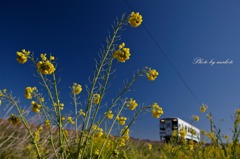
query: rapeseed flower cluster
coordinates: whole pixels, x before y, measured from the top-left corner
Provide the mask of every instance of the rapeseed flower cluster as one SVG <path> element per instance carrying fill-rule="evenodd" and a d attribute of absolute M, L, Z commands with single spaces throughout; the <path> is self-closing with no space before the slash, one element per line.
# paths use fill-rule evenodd
<path fill-rule="evenodd" d="M 36 113 L 39 113 L 40 111 L 41 105 L 37 103 L 34 101 L 31 102 L 32 107 L 32 111 Z"/>
<path fill-rule="evenodd" d="M 51 124 L 50 120 L 48 118 L 45 122 L 45 126 L 49 128 L 50 128 Z"/>
<path fill-rule="evenodd" d="M 71 116 L 70 115 L 67 119 L 67 121 L 71 123 L 72 125 L 76 123 L 73 121 Z"/>
<path fill-rule="evenodd" d="M 127 60 L 129 60 L 131 54 L 130 53 L 130 49 L 129 48 L 125 48 L 125 43 L 123 43 L 120 45 L 119 46 L 118 50 L 114 52 L 113 57 L 117 59 L 118 61 L 123 63 L 124 62 Z"/>
<path fill-rule="evenodd" d="M 187 130 L 183 128 L 180 128 L 180 130 L 178 132 L 181 138 L 184 139 L 187 134 Z"/>
<path fill-rule="evenodd" d="M 99 156 L 99 152 L 100 154 L 99 149 L 96 149 L 94 152 L 94 155 Z"/>
<path fill-rule="evenodd" d="M 103 134 L 103 129 L 97 126 L 98 125 L 93 125 L 94 135 L 96 137 L 101 137 Z"/>
<path fill-rule="evenodd" d="M 126 145 L 126 141 L 125 138 L 120 138 L 119 141 L 118 146 L 121 147 Z"/>
<path fill-rule="evenodd" d="M 38 72 L 42 74 L 46 74 L 46 75 L 54 73 L 55 69 L 56 70 L 52 62 L 50 61 L 55 58 L 52 56 L 51 55 L 50 60 L 47 60 L 46 54 L 41 54 L 40 56 L 42 60 L 38 62 L 37 61 L 37 66 Z"/>
<path fill-rule="evenodd" d="M 117 119 L 119 124 L 121 125 L 125 125 L 127 118 L 122 116 L 122 117 L 117 116 L 116 119 Z"/>
<path fill-rule="evenodd" d="M 199 116 L 195 115 L 191 116 L 193 117 L 194 121 L 198 122 L 199 120 Z"/>
<path fill-rule="evenodd" d="M 85 115 L 85 114 L 82 109 L 80 109 L 79 114 L 84 117 Z"/>
<path fill-rule="evenodd" d="M 30 51 L 26 51 L 24 48 L 22 51 L 18 51 L 16 52 L 17 56 L 16 60 L 21 64 L 23 64 L 27 62 L 28 57 L 30 53 Z"/>
<path fill-rule="evenodd" d="M 190 132 L 192 135 L 196 135 L 196 131 L 194 129 L 190 129 Z"/>
<path fill-rule="evenodd" d="M 207 105 L 202 104 L 202 106 L 200 108 L 200 112 L 205 112 L 207 109 Z"/>
<path fill-rule="evenodd" d="M 81 85 L 76 83 L 74 83 L 72 87 L 72 93 L 76 95 L 79 95 L 77 94 L 81 93 L 82 89 Z"/>
<path fill-rule="evenodd" d="M 21 122 L 20 121 L 19 117 L 18 117 L 13 114 L 11 114 L 9 119 L 8 117 L 8 121 L 12 123 L 13 125 L 17 125 Z"/>
<path fill-rule="evenodd" d="M 148 150 L 151 150 L 152 149 L 152 145 L 149 143 L 147 143 Z"/>
<path fill-rule="evenodd" d="M 99 104 L 100 100 L 100 96 L 101 98 L 100 94 L 93 94 L 93 101 L 95 104 Z"/>
<path fill-rule="evenodd" d="M 104 113 L 105 114 L 107 119 L 112 119 L 114 117 L 114 113 L 113 115 L 112 111 L 109 111 Z"/>
<path fill-rule="evenodd" d="M 134 110 L 138 105 L 138 104 L 135 99 L 134 101 L 131 97 L 127 104 L 127 106 L 130 110 Z"/>
<path fill-rule="evenodd" d="M 129 127 L 128 126 L 126 126 L 122 130 L 121 132 L 123 135 L 122 135 L 122 138 L 124 138 L 125 140 L 129 140 L 130 137 L 130 134 L 129 134 L 130 133 Z M 124 133 L 124 134 L 123 133 Z"/>
<path fill-rule="evenodd" d="M 35 129 L 34 136 L 34 142 L 36 142 L 36 143 L 40 141 L 40 131 L 44 129 L 40 126 L 36 131 Z"/>
<path fill-rule="evenodd" d="M 34 91 L 37 91 L 36 87 L 26 87 L 25 90 L 25 97 L 28 99 L 32 99 L 32 95 Z"/>
<path fill-rule="evenodd" d="M 148 80 L 152 81 L 156 79 L 159 73 L 154 69 L 149 68 L 146 72 L 146 74 L 148 78 Z"/>
<path fill-rule="evenodd" d="M 53 103 L 54 108 L 55 107 L 59 107 L 60 110 L 63 110 L 64 104 L 65 103 L 58 103 L 60 104 L 56 103 Z"/>
<path fill-rule="evenodd" d="M 135 27 L 136 27 L 140 26 L 143 20 L 142 21 L 142 17 L 139 13 L 139 12 L 134 13 L 133 11 L 130 15 L 129 19 L 128 20 L 128 21 L 130 25 L 130 26 Z"/>
<path fill-rule="evenodd" d="M 153 117 L 157 118 L 161 118 L 159 117 L 164 113 L 161 107 L 156 103 L 155 102 L 152 106 L 152 113 Z"/>

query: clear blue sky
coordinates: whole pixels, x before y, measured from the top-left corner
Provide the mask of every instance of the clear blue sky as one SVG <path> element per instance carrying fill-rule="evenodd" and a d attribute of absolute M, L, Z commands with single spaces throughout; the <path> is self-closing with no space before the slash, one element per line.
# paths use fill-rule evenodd
<path fill-rule="evenodd" d="M 195 125 L 199 128 L 209 130 L 209 124 L 204 114 L 199 113 L 199 107 L 201 103 L 206 103 L 212 113 L 217 125 L 222 127 L 222 132 L 228 134 L 232 125 L 232 117 L 235 110 L 239 107 L 240 101 L 240 55 L 240 2 L 236 0 L 204 0 L 200 1 L 182 0 L 154 0 L 150 1 L 142 0 L 135 1 L 127 0 L 133 9 L 141 13 L 143 17 L 143 22 L 172 63 L 199 100 L 198 102 L 187 88 L 146 31 L 143 26 L 135 29 L 128 27 L 122 35 L 122 39 L 131 50 L 131 59 L 125 63 L 115 63 L 116 73 L 112 83 L 113 87 L 108 90 L 109 95 L 116 94 L 123 85 L 123 80 L 129 79 L 136 69 L 148 66 L 159 70 L 159 76 L 156 81 L 150 82 L 146 78 L 142 78 L 133 85 L 132 90 L 127 96 L 136 99 L 139 104 L 149 105 L 156 101 L 163 108 L 165 113 L 162 117 L 177 116 L 189 122 L 192 114 L 200 115 L 200 121 Z M 31 64 L 20 65 L 16 60 L 16 51 L 23 49 L 32 50 L 37 56 L 41 53 L 51 53 L 58 58 L 58 77 L 61 77 L 62 96 L 64 101 L 70 101 L 69 88 L 74 81 L 83 85 L 88 84 L 87 79 L 93 73 L 95 66 L 94 58 L 96 58 L 100 48 L 105 42 L 105 38 L 108 34 L 115 19 L 125 13 L 130 14 L 131 10 L 123 0 L 89 1 L 91 0 L 78 1 L 48 0 L 34 1 L 0 0 L 0 51 L 1 55 L 0 62 L 0 89 L 6 88 L 22 99 L 22 105 L 28 105 L 23 93 L 26 86 L 33 86 L 38 84 L 36 78 L 33 77 L 34 69 Z M 150 113 L 145 113 L 139 117 L 132 129 L 131 137 L 159 140 L 159 131 L 158 120 L 153 118 Z M 233 60 L 233 64 L 223 65 L 201 65 L 192 63 L 197 56 L 209 60 Z M 87 96 L 83 89 L 82 100 Z M 72 104 L 65 107 L 72 110 Z M 226 120 L 220 123 L 221 118 Z"/>

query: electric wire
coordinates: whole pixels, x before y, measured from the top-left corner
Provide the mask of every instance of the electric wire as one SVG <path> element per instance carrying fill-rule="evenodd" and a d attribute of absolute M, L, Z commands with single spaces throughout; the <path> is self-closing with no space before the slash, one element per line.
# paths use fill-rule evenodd
<path fill-rule="evenodd" d="M 184 79 L 180 72 L 178 70 L 170 59 L 160 45 L 156 40 L 150 31 L 146 26 L 144 23 L 142 24 L 141 24 L 146 32 L 157 47 L 160 50 L 160 54 L 161 52 L 163 56 L 173 69 L 174 71 L 182 82 L 183 82 L 184 85 L 193 97 L 200 106 L 202 104 L 199 99 L 196 95 L 193 90 L 187 83 Z M 128 0 L 124 0 L 125 4 L 128 6 L 131 11 L 134 11 L 131 6 L 127 1 Z"/>

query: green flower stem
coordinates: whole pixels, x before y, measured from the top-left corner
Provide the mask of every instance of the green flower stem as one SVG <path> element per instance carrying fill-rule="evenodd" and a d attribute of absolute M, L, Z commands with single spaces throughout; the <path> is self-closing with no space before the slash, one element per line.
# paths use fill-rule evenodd
<path fill-rule="evenodd" d="M 98 106 L 97 104 L 97 108 L 95 112 L 94 113 L 92 121 L 90 127 L 91 128 L 94 122 L 99 109 L 101 104 L 101 102 L 105 92 L 109 78 L 111 72 L 112 64 L 114 58 L 112 57 L 110 60 L 108 70 L 106 75 L 105 78 L 104 86 L 103 86 L 100 96 L 100 100 Z"/>
<path fill-rule="evenodd" d="M 221 135 L 220 137 L 220 132 L 217 128 L 213 121 L 212 116 L 209 118 L 210 122 L 210 123 L 213 127 L 217 133 L 214 133 L 217 139 L 217 141 L 220 141 L 220 143 L 224 152 L 225 157 L 229 156 L 227 154 L 227 153 L 225 145 L 222 140 Z"/>
<path fill-rule="evenodd" d="M 74 100 L 75 114 L 75 127 L 76 139 L 78 140 L 79 139 L 78 130 L 78 123 L 77 125 L 78 121 L 78 114 L 77 103 L 76 94 L 74 94 L 73 100 Z"/>
<path fill-rule="evenodd" d="M 101 148 L 98 158 L 100 157 L 103 151 L 105 145 L 110 134 L 112 130 L 114 125 L 115 125 L 117 119 L 117 115 L 118 117 L 121 113 L 126 103 L 126 101 L 124 101 L 120 109 L 115 117 L 113 123 L 112 121 L 112 125 L 111 125 L 105 140 L 104 141 L 104 142 Z"/>
<path fill-rule="evenodd" d="M 125 87 L 122 91 L 113 102 L 111 106 L 108 108 L 107 112 L 111 110 L 116 104 L 122 96 L 124 94 L 128 91 L 131 86 L 136 80 L 139 76 L 141 76 L 144 71 L 144 70 L 139 72 L 135 75 L 134 75 L 130 83 L 129 82 L 127 86 L 125 86 Z M 106 116 L 103 116 L 99 123 L 99 125 L 104 121 L 105 117 Z"/>
<path fill-rule="evenodd" d="M 51 133 L 51 128 L 49 128 L 49 132 L 51 144 L 54 152 L 55 157 L 58 159 L 59 159 L 58 155 L 57 154 L 53 140 L 52 131 Z M 46 120 L 48 120 L 47 114 L 43 105 L 43 103 L 38 95 L 36 93 L 38 100 L 42 106 L 42 110 Z"/>
<path fill-rule="evenodd" d="M 57 111 L 58 115 L 57 114 L 58 122 L 59 126 L 58 124 L 59 130 L 59 144 L 61 145 L 59 145 L 61 149 L 62 156 L 64 159 L 64 153 L 66 156 L 66 153 L 64 149 L 63 148 L 63 139 L 62 124 L 61 115 L 60 104 L 59 95 L 58 91 L 56 78 L 54 72 L 52 75 L 53 77 L 54 87 L 56 98 L 58 108 L 57 109 L 58 113 Z"/>
<path fill-rule="evenodd" d="M 97 74 L 94 77 L 91 90 L 89 94 L 87 107 L 86 108 L 86 114 L 89 113 L 88 118 L 86 124 L 86 129 L 88 126 L 89 120 L 91 116 L 92 100 L 93 92 L 95 88 L 95 86 L 96 84 L 101 71 L 103 70 L 103 67 L 106 60 L 108 56 L 114 42 L 118 32 L 122 27 L 123 24 L 125 20 L 125 18 L 121 18 L 123 19 L 117 23 L 117 26 L 115 30 L 114 31 L 113 36 L 110 42 L 107 46 L 107 48 L 102 59 L 100 63 L 100 65 L 97 70 Z"/>
<path fill-rule="evenodd" d="M 103 57 L 101 61 L 100 65 L 97 70 L 97 72 L 94 77 L 91 90 L 90 91 L 87 101 L 88 101 L 87 103 L 86 110 L 86 114 L 84 118 L 83 127 L 82 125 L 82 130 L 83 132 L 86 127 L 86 129 L 88 128 L 88 124 L 91 117 L 92 102 L 92 98 L 95 87 L 96 84 L 101 71 L 102 71 L 103 67 L 108 55 L 111 48 L 114 42 L 118 32 L 121 28 L 125 20 L 123 16 L 122 20 L 117 23 L 117 26 L 115 30 L 114 31 L 113 36 L 109 44 L 108 45 Z M 80 149 L 82 145 L 82 132 L 80 135 L 80 140 L 78 144 L 78 158 L 82 157 L 81 156 Z M 91 127 L 90 128 L 91 130 Z"/>
<path fill-rule="evenodd" d="M 100 96 L 100 100 L 98 104 L 97 103 L 97 107 L 94 113 L 93 118 L 91 121 L 90 128 L 91 128 L 95 120 L 97 114 L 100 107 L 101 103 L 105 90 L 107 86 L 108 81 L 110 74 L 112 66 L 112 62 L 114 58 L 112 57 L 109 62 L 109 65 L 107 73 L 105 77 L 105 80 L 104 85 L 101 92 Z M 87 137 L 85 142 L 87 142 L 89 138 L 90 137 Z M 88 131 L 88 135 L 86 136 L 89 136 L 90 132 L 91 131 Z M 85 148 L 84 147 L 83 153 L 85 152 Z"/>
<path fill-rule="evenodd" d="M 151 108 L 151 106 L 147 106 L 143 107 L 137 111 L 137 112 L 134 116 L 130 123 L 128 125 L 128 130 L 129 129 L 138 116 L 142 111 L 146 109 Z M 120 138 L 123 137 L 123 136 L 127 130 L 127 129 L 124 129 L 124 130 L 118 139 L 117 143 L 115 144 L 115 148 L 113 150 L 114 150 L 118 148 L 118 143 Z M 115 151 L 112 151 L 112 152 L 109 157 L 108 159 L 110 159 L 112 156 L 114 152 Z"/>

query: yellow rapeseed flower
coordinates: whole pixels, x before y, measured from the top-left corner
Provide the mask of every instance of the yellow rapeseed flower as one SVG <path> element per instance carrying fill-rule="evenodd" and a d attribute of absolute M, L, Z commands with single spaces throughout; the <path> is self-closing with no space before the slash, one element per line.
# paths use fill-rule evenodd
<path fill-rule="evenodd" d="M 79 112 L 80 115 L 85 116 L 85 114 L 81 108 Z"/>
<path fill-rule="evenodd" d="M 213 132 L 209 132 L 207 135 L 208 138 L 214 141 L 216 138 L 214 133 Z"/>
<path fill-rule="evenodd" d="M 159 73 L 154 69 L 150 69 L 149 67 L 149 69 L 146 73 L 146 74 L 148 78 L 148 80 L 152 81 L 156 79 Z"/>
<path fill-rule="evenodd" d="M 50 119 L 49 121 L 48 118 L 45 122 L 45 125 L 48 127 L 52 126 L 51 125 Z"/>
<path fill-rule="evenodd" d="M 133 11 L 130 15 L 130 19 L 129 17 L 128 21 L 132 27 L 138 27 L 140 24 L 141 26 L 142 20 L 143 22 L 142 17 L 139 13 L 139 12 L 134 13 Z"/>
<path fill-rule="evenodd" d="M 138 104 L 135 99 L 134 101 L 131 97 L 127 104 L 127 106 L 130 110 L 134 110 L 138 105 Z"/>
<path fill-rule="evenodd" d="M 206 131 L 202 129 L 201 132 L 202 135 L 206 136 L 207 134 L 207 132 Z"/>
<path fill-rule="evenodd" d="M 101 137 L 103 134 L 103 129 L 99 127 L 97 127 L 97 129 L 95 131 L 94 136 L 97 137 Z"/>
<path fill-rule="evenodd" d="M 47 54 L 41 54 L 40 56 L 42 60 L 42 61 L 46 61 L 47 60 L 46 55 Z"/>
<path fill-rule="evenodd" d="M 40 100 L 43 104 L 44 101 L 44 98 L 40 98 Z"/>
<path fill-rule="evenodd" d="M 118 50 L 114 52 L 113 57 L 115 58 L 120 62 L 124 63 L 125 61 L 130 59 L 131 54 L 130 53 L 130 49 L 128 48 L 120 48 L 122 49 L 118 49 Z"/>
<path fill-rule="evenodd" d="M 8 121 L 12 123 L 13 125 L 17 125 L 21 122 L 20 121 L 19 117 L 18 117 L 13 114 L 12 113 L 9 119 L 8 117 Z"/>
<path fill-rule="evenodd" d="M 41 105 L 37 103 L 34 101 L 31 102 L 32 106 L 32 111 L 36 113 L 39 113 L 40 111 Z"/>
<path fill-rule="evenodd" d="M 200 111 L 203 112 L 205 112 L 207 108 L 207 106 L 203 104 L 202 105 L 200 108 Z"/>
<path fill-rule="evenodd" d="M 131 131 L 130 131 L 128 126 L 126 126 L 121 130 L 121 132 L 123 135 L 122 135 L 122 138 L 124 138 L 125 140 L 129 140 L 130 136 L 129 132 Z M 123 133 L 124 133 L 124 134 Z"/>
<path fill-rule="evenodd" d="M 82 90 L 82 88 L 80 84 L 74 83 L 72 87 L 72 93 L 76 95 L 79 94 Z"/>
<path fill-rule="evenodd" d="M 34 133 L 34 141 L 37 142 L 40 140 L 40 130 L 38 128 Z"/>
<path fill-rule="evenodd" d="M 66 135 L 67 139 L 69 135 L 68 130 L 64 130 L 64 134 Z"/>
<path fill-rule="evenodd" d="M 72 125 L 76 123 L 73 121 L 71 116 L 70 115 L 67 119 L 67 121 L 71 123 Z"/>
<path fill-rule="evenodd" d="M 187 130 L 185 128 L 181 128 L 179 131 L 179 134 L 182 139 L 184 139 L 187 134 Z"/>
<path fill-rule="evenodd" d="M 119 124 L 121 125 L 125 125 L 127 118 L 122 116 L 123 117 L 119 117 L 115 118 L 117 119 Z"/>
<path fill-rule="evenodd" d="M 112 111 L 109 111 L 104 113 L 105 114 L 107 119 L 112 119 L 114 117 L 114 113 L 113 115 Z"/>
<path fill-rule="evenodd" d="M 72 121 L 72 117 L 69 116 L 67 119 L 67 121 L 71 122 Z"/>
<path fill-rule="evenodd" d="M 28 99 L 32 99 L 32 95 L 33 91 L 37 90 L 36 87 L 26 87 L 25 90 L 25 97 Z"/>
<path fill-rule="evenodd" d="M 113 152 L 113 156 L 115 157 L 118 157 L 119 153 L 119 152 L 116 148 Z"/>
<path fill-rule="evenodd" d="M 150 151 L 152 149 L 152 145 L 149 143 L 147 143 L 147 146 Z"/>
<path fill-rule="evenodd" d="M 125 47 L 125 43 L 124 42 L 117 47 L 120 49 L 121 49 Z"/>
<path fill-rule="evenodd" d="M 195 115 L 193 115 L 193 119 L 197 122 L 199 121 L 199 116 Z"/>
<path fill-rule="evenodd" d="M 94 153 L 94 155 L 98 156 L 100 152 L 99 151 L 97 148 Z"/>
<path fill-rule="evenodd" d="M 55 69 L 56 70 L 53 64 L 48 60 L 46 61 L 39 61 L 37 64 L 38 71 L 43 74 L 47 74 L 46 75 L 54 73 Z"/>
<path fill-rule="evenodd" d="M 161 107 L 156 103 L 155 102 L 152 106 L 152 113 L 153 117 L 157 118 L 161 118 L 159 117 L 164 113 Z"/>
<path fill-rule="evenodd" d="M 93 126 L 92 124 L 92 129 L 95 131 L 98 127 L 98 126 L 94 124 Z"/>
<path fill-rule="evenodd" d="M 50 60 L 52 61 L 56 59 L 55 58 L 54 56 L 50 56 Z"/>
<path fill-rule="evenodd" d="M 124 138 L 120 138 L 119 141 L 119 142 L 118 146 L 121 147 L 126 145 L 126 140 Z"/>
<path fill-rule="evenodd" d="M 21 64 L 23 64 L 27 62 L 28 56 L 30 53 L 30 51 L 26 51 L 24 48 L 22 51 L 17 51 L 16 53 L 17 55 L 17 59 L 16 60 Z"/>
<path fill-rule="evenodd" d="M 95 104 L 99 104 L 100 100 L 100 94 L 93 94 L 93 101 Z"/>

